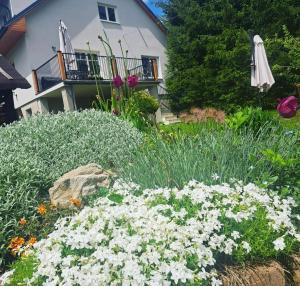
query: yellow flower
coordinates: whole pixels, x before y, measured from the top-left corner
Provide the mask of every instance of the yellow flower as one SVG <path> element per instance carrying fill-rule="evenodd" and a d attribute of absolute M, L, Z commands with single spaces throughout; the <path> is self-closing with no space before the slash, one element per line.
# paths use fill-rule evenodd
<path fill-rule="evenodd" d="M 28 246 L 32 246 L 37 242 L 37 238 L 36 237 L 32 237 L 28 240 L 27 244 Z"/>
<path fill-rule="evenodd" d="M 37 211 L 39 214 L 43 216 L 44 215 L 47 213 L 47 209 L 45 204 L 40 204 L 37 209 Z"/>
<path fill-rule="evenodd" d="M 71 198 L 69 201 L 75 206 L 79 208 L 81 205 L 81 201 L 79 199 Z"/>
<path fill-rule="evenodd" d="M 19 221 L 19 224 L 23 226 L 27 224 L 27 220 L 25 218 L 21 218 Z"/>

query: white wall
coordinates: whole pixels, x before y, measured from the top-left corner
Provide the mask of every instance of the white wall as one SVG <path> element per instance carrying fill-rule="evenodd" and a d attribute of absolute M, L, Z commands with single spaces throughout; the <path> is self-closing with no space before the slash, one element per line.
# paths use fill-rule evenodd
<path fill-rule="evenodd" d="M 166 57 L 165 53 L 166 41 L 166 36 L 134 0 L 101 0 L 101 3 L 106 3 L 117 7 L 117 12 L 120 24 L 103 22 L 99 18 L 98 11 L 97 0 L 52 0 L 44 2 L 30 14 L 26 18 L 27 26 L 27 31 L 24 37 L 19 41 L 17 46 L 9 55 L 17 70 L 32 83 L 31 70 L 36 68 L 53 56 L 52 46 L 59 48 L 58 28 L 59 20 L 62 19 L 67 26 L 71 37 L 74 50 L 78 49 L 87 50 L 86 42 L 89 41 L 93 51 L 100 51 L 101 56 L 105 54 L 101 44 L 98 39 L 98 35 L 103 35 L 106 30 L 111 45 L 116 56 L 122 56 L 118 42 L 121 38 L 125 50 L 129 50 L 129 57 L 135 57 L 140 58 L 142 55 L 159 57 L 160 66 L 162 67 L 162 76 L 165 72 Z M 15 100 L 15 107 L 17 108 L 30 101 L 36 99 L 32 88 L 28 90 L 17 90 L 17 100 Z"/>
<path fill-rule="evenodd" d="M 37 0 L 10 0 L 11 4 L 12 14 L 15 15 L 19 13 L 31 4 Z"/>

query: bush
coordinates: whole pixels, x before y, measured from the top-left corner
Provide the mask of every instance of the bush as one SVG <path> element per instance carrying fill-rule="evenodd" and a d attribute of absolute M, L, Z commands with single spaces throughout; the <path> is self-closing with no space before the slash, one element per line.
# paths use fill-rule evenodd
<path fill-rule="evenodd" d="M 130 100 L 132 101 L 132 102 L 141 113 L 146 116 L 153 114 L 157 111 L 159 107 L 159 103 L 157 99 L 154 97 L 150 95 L 148 91 L 142 90 L 144 91 L 139 91 L 135 92 Z"/>
<path fill-rule="evenodd" d="M 65 173 L 81 165 L 95 162 L 107 168 L 114 167 L 116 163 L 124 162 L 137 147 L 141 141 L 141 134 L 129 124 L 109 114 L 91 110 L 79 113 L 75 112 L 63 114 L 40 116 L 25 120 L 0 129 L 0 198 L 1 202 L 0 213 L 0 265 L 4 266 L 8 261 L 8 252 L 7 247 L 9 239 L 17 235 L 19 225 L 18 221 L 23 217 L 27 219 L 36 215 L 37 202 L 47 195 L 47 191 L 56 179 Z"/>
<path fill-rule="evenodd" d="M 261 108 L 257 108 L 247 107 L 227 117 L 225 121 L 229 127 L 234 129 L 237 130 L 241 128 L 249 128 L 256 132 L 257 132 L 266 125 L 271 127 L 274 126 L 279 125 L 279 122 L 274 118 L 273 114 L 267 111 L 263 111 Z"/>
<path fill-rule="evenodd" d="M 102 196 L 93 207 L 87 207 L 74 217 L 57 221 L 56 230 L 49 237 L 38 244 L 33 255 L 37 258 L 31 264 L 38 262 L 38 266 L 26 275 L 30 280 L 28 285 L 79 285 L 83 286 L 96 285 L 177 285 L 188 286 L 220 285 L 215 268 L 224 262 L 239 263 L 274 258 L 282 254 L 287 255 L 299 249 L 300 236 L 294 222 L 297 218 L 292 198 L 282 200 L 275 194 L 259 188 L 253 184 L 243 185 L 239 184 L 207 186 L 202 183 L 192 181 L 182 189 L 151 189 L 143 190 L 138 187 L 117 182 L 110 192 L 102 192 Z M 17 280 L 18 268 L 12 279 Z"/>
<path fill-rule="evenodd" d="M 181 187 L 193 178 L 197 180 L 210 184 L 215 182 L 213 177 L 218 178 L 217 182 L 228 182 L 232 177 L 247 182 L 258 182 L 269 181 L 270 177 L 278 175 L 277 171 L 271 163 L 263 156 L 263 150 L 270 149 L 280 154 L 285 159 L 295 158 L 299 136 L 295 134 L 288 135 L 279 129 L 273 128 L 267 125 L 258 132 L 248 129 L 242 129 L 238 131 L 227 128 L 218 128 L 212 129 L 211 126 L 204 125 L 202 129 L 197 129 L 197 136 L 181 136 L 177 133 L 160 136 L 152 136 L 145 147 L 134 154 L 131 160 L 131 164 L 120 167 L 121 173 L 125 178 L 129 178 L 133 181 L 145 187 L 157 187 L 174 186 Z M 217 175 L 212 177 L 213 173 Z"/>
<path fill-rule="evenodd" d="M 269 1 L 265 0 L 237 1 L 230 0 L 222 1 L 208 0 L 204 1 L 194 0 L 168 0 L 163 2 L 166 24 L 168 28 L 168 68 L 167 85 L 171 98 L 172 107 L 179 111 L 193 106 L 204 107 L 215 107 L 232 113 L 241 107 L 250 106 L 262 106 L 268 108 L 273 108 L 277 98 L 285 97 L 295 90 L 294 84 L 300 81 L 299 56 L 300 52 L 299 21 L 298 11 L 300 6 L 299 1 L 295 0 Z M 257 88 L 250 87 L 250 69 L 251 47 L 248 35 L 253 33 L 260 35 L 265 41 L 267 55 L 276 83 L 266 95 L 259 93 Z"/>

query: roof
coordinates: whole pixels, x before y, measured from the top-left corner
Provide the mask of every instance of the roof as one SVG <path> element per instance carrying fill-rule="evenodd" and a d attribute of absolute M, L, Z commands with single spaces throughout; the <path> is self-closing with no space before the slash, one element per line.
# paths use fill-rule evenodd
<path fill-rule="evenodd" d="M 12 90 L 18 88 L 26 89 L 31 87 L 27 80 L 23 78 L 9 62 L 1 54 L 0 56 L 0 90 Z"/>
<path fill-rule="evenodd" d="M 10 25 L 19 20 L 23 17 L 27 15 L 36 8 L 42 3 L 49 0 L 37 0 L 34 2 L 25 9 L 20 12 L 20 13 L 16 15 L 9 21 L 0 29 L 0 40 Z M 160 20 L 143 0 L 134 0 L 146 13 L 157 26 L 164 32 L 166 32 L 166 29 L 164 25 Z"/>

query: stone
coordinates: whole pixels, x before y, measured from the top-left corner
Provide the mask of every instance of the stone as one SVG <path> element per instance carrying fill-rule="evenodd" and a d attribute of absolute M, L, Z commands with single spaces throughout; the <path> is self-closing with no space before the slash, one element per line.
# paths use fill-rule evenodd
<path fill-rule="evenodd" d="M 242 268 L 243 267 L 228 267 L 225 274 L 221 278 L 224 286 L 287 286 L 286 283 L 285 274 L 284 270 L 280 264 L 276 262 L 272 262 L 267 265 L 261 265 Z"/>
<path fill-rule="evenodd" d="M 80 167 L 67 173 L 60 178 L 54 183 L 53 187 L 49 189 L 50 200 L 52 205 L 58 208 L 68 208 L 76 205 L 78 208 L 78 204 L 81 205 L 83 197 L 93 194 L 98 191 L 101 186 L 107 188 L 111 185 L 111 180 L 114 176 L 114 173 L 103 169 L 102 167 L 96 164 L 88 164 L 88 165 Z"/>
<path fill-rule="evenodd" d="M 300 286 L 300 255 L 293 255 L 292 258 L 293 262 L 292 265 L 292 269 L 293 281 L 296 286 Z"/>

